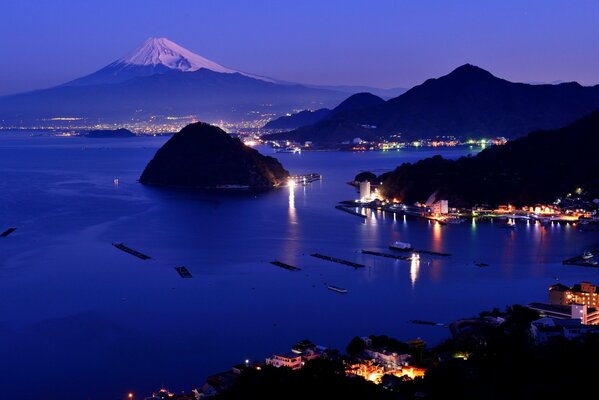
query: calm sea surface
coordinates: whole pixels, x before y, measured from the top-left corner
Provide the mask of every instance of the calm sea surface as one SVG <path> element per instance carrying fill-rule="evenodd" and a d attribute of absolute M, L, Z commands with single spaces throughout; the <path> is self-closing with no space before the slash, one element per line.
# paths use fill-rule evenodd
<path fill-rule="evenodd" d="M 10 236 L 0 239 L 0 373 L 4 398 L 120 399 L 130 390 L 142 397 L 164 385 L 174 392 L 200 386 L 207 376 L 246 359 L 261 359 L 275 351 L 284 351 L 300 339 L 309 338 L 319 344 L 343 349 L 354 335 L 385 334 L 404 340 L 419 337 L 434 345 L 449 335 L 446 328 L 410 324 L 413 319 L 446 322 L 476 314 L 482 310 L 547 299 L 547 286 L 558 281 L 569 285 L 585 279 L 599 284 L 599 269 L 561 266 L 562 259 L 572 256 L 599 242 L 598 233 L 582 232 L 570 224 L 543 226 L 519 222 L 515 230 L 502 229 L 497 222 L 440 226 L 424 221 L 373 212 L 366 221 L 333 208 L 337 201 L 356 198 L 356 190 L 346 184 L 358 171 L 371 170 L 380 173 L 403 163 L 440 153 L 451 159 L 469 153 L 470 149 L 416 150 L 382 153 L 323 152 L 276 155 L 291 173 L 320 172 L 324 179 L 305 187 L 287 188 L 256 195 L 223 195 L 147 188 L 136 182 L 143 168 L 167 138 L 96 139 L 31 136 L 27 133 L 0 132 L 0 231 L 12 226 L 19 228 Z M 451 253 L 449 258 L 422 257 L 419 264 L 361 255 L 360 249 L 384 251 L 395 240 L 411 242 L 415 247 Z M 308 256 L 315 251 L 368 265 L 358 270 Z M 145 262 L 110 246 L 118 241 L 153 257 Z M 290 272 L 268 264 L 275 259 L 300 267 L 302 271 Z M 173 268 L 186 265 L 194 279 L 181 279 Z M 349 289 L 345 296 L 326 289 L 325 283 Z M 477 261 L 491 264 L 485 269 L 472 264 Z"/>

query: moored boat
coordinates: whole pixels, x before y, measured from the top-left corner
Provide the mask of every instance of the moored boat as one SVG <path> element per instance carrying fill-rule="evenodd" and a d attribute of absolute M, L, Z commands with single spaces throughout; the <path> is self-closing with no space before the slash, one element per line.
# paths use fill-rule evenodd
<path fill-rule="evenodd" d="M 404 242 L 396 241 L 389 245 L 389 248 L 395 250 L 408 251 L 413 249 L 412 245 L 410 243 Z"/>
<path fill-rule="evenodd" d="M 347 289 L 332 285 L 327 285 L 327 288 L 330 290 L 337 292 L 338 293 L 345 294 L 349 291 Z"/>

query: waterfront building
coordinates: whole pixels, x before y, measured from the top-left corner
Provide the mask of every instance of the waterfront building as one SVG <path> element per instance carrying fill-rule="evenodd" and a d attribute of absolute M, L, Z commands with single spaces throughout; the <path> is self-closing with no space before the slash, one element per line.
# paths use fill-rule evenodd
<path fill-rule="evenodd" d="M 291 352 L 280 354 L 274 354 L 269 358 L 265 360 L 266 365 L 271 365 L 278 368 L 281 367 L 287 367 L 293 370 L 298 370 L 303 366 L 302 357 L 301 355 Z"/>
<path fill-rule="evenodd" d="M 561 337 L 569 340 L 579 338 L 591 333 L 599 333 L 599 326 L 595 325 L 586 325 L 582 323 L 580 319 L 565 319 L 545 317 L 532 322 L 530 331 L 535 343 L 540 344 L 545 343 L 553 338 Z"/>
<path fill-rule="evenodd" d="M 599 309 L 589 307 L 585 304 L 576 304 L 564 305 L 558 304 L 536 303 L 537 302 L 528 304 L 528 308 L 529 308 L 539 312 L 542 317 L 547 317 L 559 319 L 574 319 L 580 320 L 582 324 L 595 325 L 599 325 Z"/>
<path fill-rule="evenodd" d="M 443 215 L 448 214 L 449 210 L 448 204 L 448 200 L 440 200 L 435 202 L 430 206 L 431 210 L 431 213 L 437 215 Z"/>
<path fill-rule="evenodd" d="M 371 199 L 371 191 L 370 182 L 368 181 L 364 181 L 359 183 L 360 196 L 360 200 L 363 201 L 370 201 Z"/>
<path fill-rule="evenodd" d="M 589 307 L 599 308 L 599 296 L 597 286 L 592 284 L 593 283 L 583 281 L 570 287 L 560 284 L 551 285 L 549 288 L 549 303 L 558 305 L 581 304 L 587 305 Z"/>

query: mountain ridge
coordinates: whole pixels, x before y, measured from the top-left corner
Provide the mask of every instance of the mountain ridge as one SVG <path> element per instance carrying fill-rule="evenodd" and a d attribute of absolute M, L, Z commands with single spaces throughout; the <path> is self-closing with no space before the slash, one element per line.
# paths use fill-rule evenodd
<path fill-rule="evenodd" d="M 438 78 L 431 78 L 401 95 L 374 107 L 367 107 L 337 114 L 334 121 L 328 117 L 314 124 L 290 132 L 278 134 L 277 138 L 320 143 L 336 143 L 356 137 L 373 140 L 384 138 L 399 133 L 404 140 L 408 140 L 445 135 L 451 135 L 478 138 L 486 136 L 516 138 L 534 130 L 557 128 L 575 120 L 599 108 L 599 85 L 586 87 L 574 82 L 552 85 L 533 85 L 522 83 L 514 83 L 498 77 L 479 67 L 467 63 Z"/>

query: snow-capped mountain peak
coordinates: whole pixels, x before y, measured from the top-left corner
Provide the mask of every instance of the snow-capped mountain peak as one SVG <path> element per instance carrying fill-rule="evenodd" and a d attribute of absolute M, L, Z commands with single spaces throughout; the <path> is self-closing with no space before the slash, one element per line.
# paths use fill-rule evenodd
<path fill-rule="evenodd" d="M 222 73 L 237 73 L 238 71 L 228 68 L 194 53 L 182 47 L 166 38 L 149 38 L 140 46 L 124 57 L 118 60 L 117 63 L 121 64 L 141 66 L 151 66 L 162 65 L 169 68 L 184 71 L 196 71 L 203 68 Z"/>

